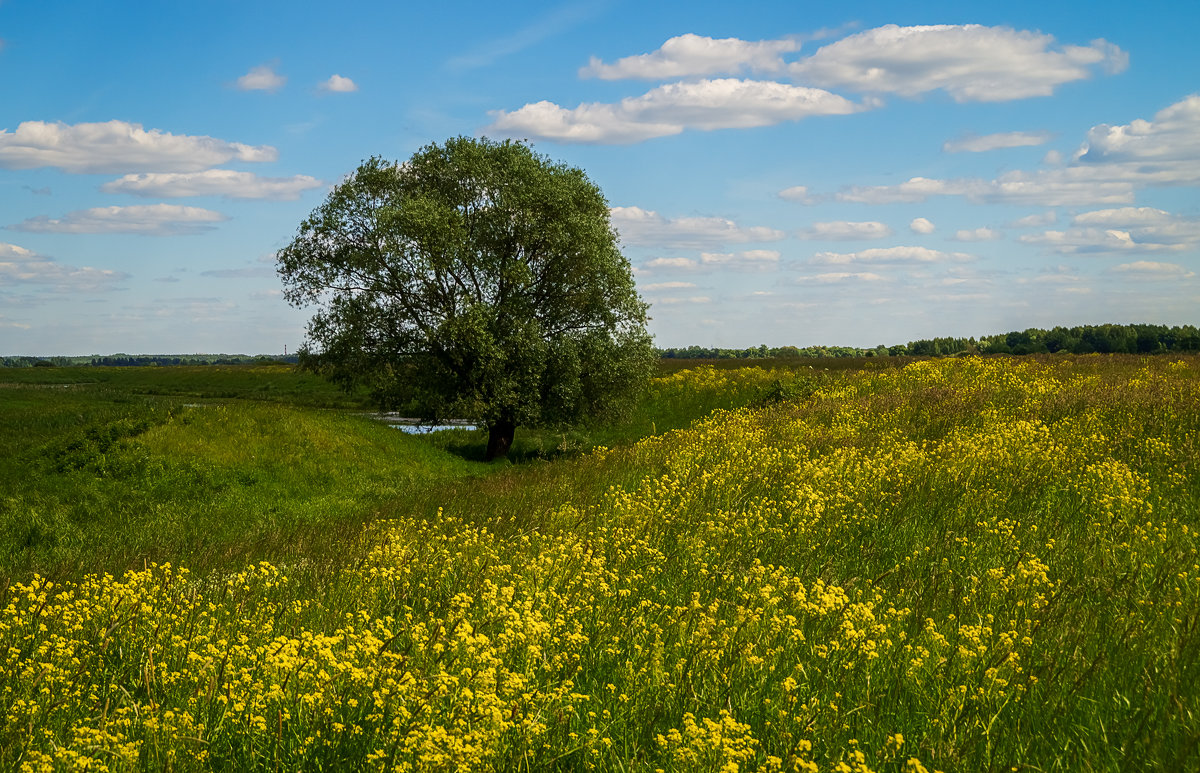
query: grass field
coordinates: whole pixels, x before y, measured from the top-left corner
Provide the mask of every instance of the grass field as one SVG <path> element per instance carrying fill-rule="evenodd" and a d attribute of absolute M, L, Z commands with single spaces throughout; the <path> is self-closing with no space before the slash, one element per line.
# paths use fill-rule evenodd
<path fill-rule="evenodd" d="M 1200 358 L 1080 357 L 864 363 L 856 370 L 690 368 L 657 379 L 637 412 L 620 426 L 519 433 L 514 465 L 479 464 L 480 432 L 411 438 L 360 416 L 353 401 L 286 373 L 215 376 L 120 374 L 69 387 L 94 369 L 47 369 L 19 385 L 0 373 L 0 436 L 12 451 L 0 474 L 0 705 L 0 765 L 13 769 L 764 770 L 842 771 L 1197 770 L 1200 757 Z"/>

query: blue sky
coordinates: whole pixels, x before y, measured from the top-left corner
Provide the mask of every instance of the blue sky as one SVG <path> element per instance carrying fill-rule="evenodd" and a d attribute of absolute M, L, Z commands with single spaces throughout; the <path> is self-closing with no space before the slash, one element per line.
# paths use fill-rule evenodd
<path fill-rule="evenodd" d="M 371 154 L 403 160 L 423 145 L 457 135 L 526 138 L 544 155 L 581 167 L 604 190 L 661 346 L 877 345 L 941 335 L 979 335 L 1029 327 L 1111 322 L 1200 323 L 1200 61 L 1195 48 L 1200 5 L 1174 2 L 834 3 L 583 2 L 434 4 L 267 2 L 145 3 L 0 0 L 0 354 L 279 352 L 301 345 L 308 313 L 283 301 L 272 258 L 337 182 Z"/>

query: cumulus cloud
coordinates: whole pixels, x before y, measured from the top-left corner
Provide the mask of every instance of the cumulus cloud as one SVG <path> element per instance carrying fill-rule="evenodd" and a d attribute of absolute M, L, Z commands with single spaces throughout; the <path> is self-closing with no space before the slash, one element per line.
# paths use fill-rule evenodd
<path fill-rule="evenodd" d="M 1043 227 L 1053 224 L 1057 221 L 1057 215 L 1055 211 L 1050 210 L 1040 214 L 1035 214 L 1026 216 L 1018 219 L 1009 224 L 1012 227 L 1018 228 Z"/>
<path fill-rule="evenodd" d="M 1105 181 L 1070 180 L 1060 174 L 1048 172 L 1029 173 L 1017 171 L 1007 174 L 995 180 L 968 179 L 944 180 L 916 177 L 897 185 L 885 186 L 850 186 L 834 195 L 837 200 L 856 203 L 877 204 L 922 202 L 933 196 L 962 196 L 975 203 L 1003 203 L 1054 206 L 1079 206 L 1091 204 L 1118 204 L 1133 201 L 1133 184 L 1119 180 Z"/>
<path fill-rule="evenodd" d="M 837 193 L 835 198 L 840 201 L 870 204 L 904 203 L 921 202 L 934 195 L 966 195 L 973 181 L 942 180 L 922 177 L 915 177 L 896 185 L 874 186 L 848 186 Z"/>
<path fill-rule="evenodd" d="M 0 168 L 17 169 L 52 167 L 71 173 L 183 172 L 195 172 L 233 160 L 247 162 L 267 162 L 277 160 L 276 148 L 268 146 L 253 146 L 204 136 L 171 134 L 157 129 L 146 131 L 142 125 L 114 120 L 102 123 L 83 123 L 71 125 L 60 122 L 27 121 L 19 124 L 15 131 L 0 130 Z"/>
<path fill-rule="evenodd" d="M 862 93 L 893 93 L 908 97 L 942 89 L 959 101 L 1000 101 L 1051 94 L 1061 84 L 1090 77 L 1097 71 L 1115 73 L 1127 68 L 1128 55 L 1118 47 L 1100 38 L 1086 45 L 1061 45 L 1050 35 L 998 26 L 968 25 L 900 26 L 892 24 L 860 32 L 819 48 L 813 55 L 785 63 L 785 56 L 801 50 L 799 37 L 756 41 L 686 34 L 671 38 L 653 52 L 625 57 L 609 64 L 595 57 L 578 72 L 581 77 L 658 79 L 689 78 L 727 74 L 787 72 L 798 81 L 828 88 L 847 88 Z"/>
<path fill-rule="evenodd" d="M 329 93 L 349 93 L 358 91 L 358 87 L 352 79 L 337 74 L 333 74 L 329 79 L 321 82 L 318 86 L 318 91 Z"/>
<path fill-rule="evenodd" d="M 1138 261 L 1130 263 L 1117 265 L 1111 269 L 1113 272 L 1120 273 L 1129 278 L 1146 279 L 1156 279 L 1160 280 L 1190 278 L 1195 276 L 1195 272 L 1179 264 L 1148 261 Z"/>
<path fill-rule="evenodd" d="M 842 115 L 880 106 L 873 95 L 858 104 L 825 89 L 847 88 L 866 94 L 893 93 L 910 97 L 941 89 L 959 101 L 996 101 L 1050 95 L 1059 84 L 1090 77 L 1097 69 L 1115 73 L 1127 66 L 1127 54 L 1101 38 L 1086 45 L 1058 45 L 1053 36 L 1008 28 L 977 25 L 902 26 L 888 25 L 852 35 L 818 49 L 812 56 L 785 63 L 784 56 L 800 50 L 799 38 L 754 41 L 687 34 L 671 38 L 657 50 L 607 63 L 595 57 L 579 71 L 580 77 L 661 79 L 685 78 L 615 103 L 585 103 L 571 109 L 547 100 L 527 104 L 513 111 L 494 111 L 487 133 L 571 143 L 622 144 L 677 134 L 688 129 L 708 130 L 765 126 L 815 115 Z M 999 147 L 1033 143 L 1040 135 L 1015 133 L 978 139 Z M 786 75 L 805 85 L 734 78 L 707 79 L 720 74 L 741 75 L 748 72 Z"/>
<path fill-rule="evenodd" d="M 851 221 L 830 221 L 816 223 L 806 229 L 797 232 L 797 236 L 802 239 L 823 240 L 866 240 L 883 238 L 889 236 L 893 233 L 892 229 L 883 223 L 874 221 L 859 222 Z"/>
<path fill-rule="evenodd" d="M 1042 233 L 1022 236 L 1021 241 L 1025 243 L 1044 245 L 1061 254 L 1178 252 L 1200 247 L 1200 218 L 1183 217 L 1158 209 L 1146 207 L 1123 207 L 1081 213 L 1073 218 L 1071 228 L 1064 230 L 1049 230 Z"/>
<path fill-rule="evenodd" d="M 1052 137 L 1048 132 L 1007 132 L 980 136 L 968 135 L 952 140 L 946 141 L 943 145 L 943 151 L 948 153 L 971 152 L 984 152 L 993 150 L 1019 147 L 1036 146 L 1043 144 Z"/>
<path fill-rule="evenodd" d="M 129 194 L 144 197 L 178 197 L 218 195 L 228 198 L 246 199 L 295 200 L 305 191 L 323 186 L 322 182 L 310 176 L 300 175 L 284 178 L 260 177 L 252 173 L 223 169 L 210 169 L 200 172 L 178 172 L 129 174 L 101 186 L 102 192 Z"/>
<path fill-rule="evenodd" d="M 60 218 L 35 217 L 8 227 L 14 230 L 39 233 L 95 234 L 110 233 L 126 233 L 157 236 L 193 234 L 212 229 L 214 224 L 229 219 L 224 215 L 215 211 L 194 207 L 163 204 L 100 207 L 70 212 Z"/>
<path fill-rule="evenodd" d="M 936 229 L 935 225 L 929 220 L 923 217 L 913 218 L 909 226 L 912 232 L 920 234 L 928 234 L 933 233 Z"/>
<path fill-rule="evenodd" d="M 714 268 L 731 268 L 737 270 L 747 270 L 754 271 L 769 270 L 777 267 L 780 259 L 780 252 L 772 250 L 757 249 L 730 253 L 715 253 L 705 252 L 701 254 L 701 265 Z"/>
<path fill-rule="evenodd" d="M 973 202 L 1055 206 L 1115 205 L 1132 203 L 1136 189 L 1148 187 L 1200 185 L 1200 95 L 1192 95 L 1156 113 L 1153 121 L 1139 119 L 1124 125 L 1102 125 L 1092 128 L 1071 161 L 1063 166 L 1031 171 L 1015 170 L 993 180 L 973 179 L 944 180 L 916 177 L 897 185 L 848 187 L 835 195 L 838 200 L 865 203 L 919 202 L 935 195 L 962 196 Z"/>
<path fill-rule="evenodd" d="M 626 245 L 647 245 L 683 248 L 704 248 L 736 243 L 778 241 L 787 235 L 779 230 L 760 226 L 744 227 L 729 219 L 718 217 L 689 217 L 667 218 L 654 211 L 633 207 L 615 207 L 611 209 L 611 221 Z"/>
<path fill-rule="evenodd" d="M 798 202 L 802 204 L 816 204 L 821 198 L 811 194 L 806 186 L 793 186 L 786 189 L 782 190 L 777 194 L 781 199 Z"/>
<path fill-rule="evenodd" d="M 1196 130 L 1200 122 L 1200 95 L 1194 94 L 1156 113 L 1153 122 L 1140 119 L 1124 125 L 1099 125 L 1091 129 L 1075 160 L 1082 164 L 1149 163 L 1156 165 L 1172 162 L 1200 163 L 1200 133 Z"/>
<path fill-rule="evenodd" d="M 899 26 L 889 25 L 861 32 L 824 46 L 811 56 L 788 65 L 793 77 L 825 87 L 850 89 L 863 93 L 893 93 L 908 97 L 942 89 L 957 101 L 1003 101 L 1050 94 L 1061 84 L 1090 77 L 1096 69 L 1118 73 L 1128 65 L 1127 53 L 1100 38 L 1085 46 L 1072 45 L 1058 46 L 1053 36 L 1034 32 L 972 24 L 968 25 Z"/>
<path fill-rule="evenodd" d="M 963 229 L 956 231 L 955 240 L 966 242 L 988 241 L 997 240 L 1003 237 L 1002 233 L 996 230 L 986 227 L 981 227 L 974 229 Z"/>
<path fill-rule="evenodd" d="M 646 268 L 657 269 L 693 270 L 699 267 L 698 261 L 693 259 L 684 257 L 661 257 L 652 259 L 645 264 Z"/>
<path fill-rule="evenodd" d="M 883 264 L 924 264 L 973 261 L 975 256 L 966 253 L 956 252 L 950 253 L 919 246 L 896 246 L 884 248 L 873 248 L 851 253 L 819 252 L 814 255 L 811 263 L 816 264 L 841 265 L 860 263 Z"/>
<path fill-rule="evenodd" d="M 824 90 L 768 81 L 732 79 L 704 80 L 666 84 L 637 97 L 628 97 L 617 103 L 586 103 L 570 110 L 548 101 L 528 104 L 512 112 L 495 111 L 488 133 L 572 143 L 617 144 L 635 143 L 652 138 L 678 134 L 688 129 L 709 130 L 766 126 L 816 115 L 844 115 L 866 109 L 874 104 L 860 105 Z"/>
<path fill-rule="evenodd" d="M 744 71 L 778 72 L 784 69 L 785 64 L 781 55 L 800 50 L 801 42 L 797 39 L 746 41 L 735 38 L 716 39 L 689 33 L 668 39 L 658 50 L 650 53 L 624 57 L 609 65 L 596 57 L 591 57 L 588 65 L 580 69 L 579 76 L 585 78 L 593 77 L 606 80 L 627 79 L 663 79 L 721 74 L 734 74 Z"/>
<path fill-rule="evenodd" d="M 38 285 L 56 292 L 88 292 L 109 290 L 130 276 L 125 273 L 88 267 L 77 267 L 66 265 L 17 245 L 0 242 L 0 287 L 19 284 Z"/>
<path fill-rule="evenodd" d="M 264 64 L 253 68 L 237 79 L 236 84 L 238 89 L 245 91 L 258 90 L 272 92 L 277 91 L 285 85 L 287 78 L 274 72 L 273 66 Z"/>
<path fill-rule="evenodd" d="M 796 282 L 802 284 L 808 283 L 825 284 L 848 282 L 875 282 L 886 281 L 885 277 L 879 274 L 871 272 L 826 272 L 797 278 Z"/>
<path fill-rule="evenodd" d="M 1121 208 L 1100 210 L 1081 213 L 1073 217 L 1072 222 L 1076 225 L 1111 226 L 1159 226 L 1182 221 L 1170 213 L 1159 209 L 1147 207 L 1125 207 Z"/>

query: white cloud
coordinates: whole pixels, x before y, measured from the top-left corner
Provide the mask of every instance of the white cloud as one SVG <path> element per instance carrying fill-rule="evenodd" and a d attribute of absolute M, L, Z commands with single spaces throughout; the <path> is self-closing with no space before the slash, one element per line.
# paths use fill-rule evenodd
<path fill-rule="evenodd" d="M 1153 226 L 1166 224 L 1176 220 L 1171 214 L 1163 210 L 1147 207 L 1122 207 L 1124 208 L 1108 209 L 1081 213 L 1073 217 L 1072 222 L 1076 225 L 1113 226 Z"/>
<path fill-rule="evenodd" d="M 53 167 L 72 173 L 183 172 L 194 172 L 233 160 L 248 162 L 275 161 L 277 150 L 269 146 L 254 146 L 217 139 L 208 136 L 176 135 L 158 130 L 146 131 L 141 125 L 114 120 L 109 122 L 74 124 L 29 121 L 19 124 L 16 131 L 0 130 L 0 168 L 17 169 Z"/>
<path fill-rule="evenodd" d="M 1052 206 L 1079 206 L 1091 204 L 1109 204 L 1132 202 L 1134 189 L 1133 184 L 1120 179 L 1102 180 L 1077 179 L 1067 170 L 1029 173 L 1016 171 L 969 190 L 965 194 L 969 200 L 982 203 L 1001 203 Z"/>
<path fill-rule="evenodd" d="M 684 217 L 669 219 L 656 212 L 632 206 L 611 208 L 611 222 L 621 236 L 622 242 L 628 245 L 651 245 L 684 248 L 703 248 L 735 243 L 777 241 L 787 236 L 784 232 L 766 227 L 743 227 L 731 220 L 718 217 Z"/>
<path fill-rule="evenodd" d="M 279 90 L 286 82 L 287 78 L 276 73 L 271 65 L 261 65 L 253 68 L 244 75 L 240 76 L 236 82 L 237 88 L 244 91 L 258 90 L 272 92 Z"/>
<path fill-rule="evenodd" d="M 1010 223 L 1010 227 L 1018 228 L 1043 227 L 1053 224 L 1057 221 L 1057 214 L 1052 209 L 1041 214 L 1036 214 L 1023 217 L 1016 220 Z"/>
<path fill-rule="evenodd" d="M 295 200 L 305 191 L 323 186 L 322 182 L 310 176 L 298 175 L 287 178 L 260 177 L 252 173 L 223 169 L 211 169 L 200 172 L 152 173 L 129 174 L 101 186 L 102 191 L 108 193 L 121 193 L 147 197 L 178 197 L 219 195 L 227 198 L 250 199 Z"/>
<path fill-rule="evenodd" d="M 1068 45 L 1055 48 L 1054 36 L 1008 28 L 973 25 L 898 26 L 888 25 L 852 35 L 823 47 L 811 56 L 788 66 L 793 76 L 821 86 L 847 88 L 866 93 L 894 93 L 909 97 L 935 90 L 944 90 L 958 101 L 1001 101 L 1052 94 L 1057 85 L 1090 77 L 1097 67 L 1108 72 L 1119 72 L 1127 66 L 1127 55 L 1116 46 L 1098 38 L 1087 46 Z"/>
<path fill-rule="evenodd" d="M 348 93 L 357 91 L 358 87 L 351 78 L 341 76 L 338 74 L 334 74 L 328 79 L 318 84 L 318 90 L 323 92 L 332 93 Z"/>
<path fill-rule="evenodd" d="M 1091 77 L 1096 70 L 1112 73 L 1125 69 L 1129 58 L 1120 48 L 1099 38 L 1086 45 L 1058 45 L 1054 37 L 1036 32 L 978 25 L 897 26 L 893 24 L 860 32 L 824 46 L 809 57 L 786 63 L 783 56 L 801 50 L 799 37 L 757 41 L 686 34 L 669 39 L 655 52 L 625 57 L 610 64 L 594 57 L 579 72 L 580 77 L 663 79 L 732 74 L 789 72 L 794 78 L 817 86 L 850 88 L 862 93 L 894 93 L 909 97 L 941 89 L 959 101 L 1000 101 L 1052 94 L 1057 85 Z"/>
<path fill-rule="evenodd" d="M 701 254 L 701 264 L 708 267 L 731 268 L 737 270 L 748 270 L 752 271 L 769 270 L 777 267 L 780 259 L 780 252 L 772 250 L 757 249 L 731 253 L 713 253 L 705 252 Z"/>
<path fill-rule="evenodd" d="M 1111 268 L 1113 272 L 1122 273 L 1128 277 L 1142 279 L 1174 279 L 1189 278 L 1196 276 L 1194 272 L 1179 264 L 1148 261 L 1137 261 L 1132 263 L 1122 264 Z"/>
<path fill-rule="evenodd" d="M 50 258 L 16 245 L 0 242 L 0 286 L 20 284 L 40 285 L 57 292 L 87 292 L 107 290 L 130 276 L 125 273 L 88 267 L 75 267 L 59 263 Z"/>
<path fill-rule="evenodd" d="M 648 284 L 640 288 L 645 291 L 652 291 L 668 289 L 689 289 L 698 287 L 694 283 L 682 281 L 670 281 Z"/>
<path fill-rule="evenodd" d="M 936 230 L 936 226 L 929 220 L 923 217 L 919 217 L 913 219 L 910 223 L 910 230 L 915 233 L 922 234 L 928 234 L 932 233 Z"/>
<path fill-rule="evenodd" d="M 815 222 L 810 228 L 800 230 L 796 235 L 801 239 L 824 240 L 866 240 L 883 238 L 889 236 L 893 233 L 892 229 L 881 222 L 869 221 L 864 222 L 846 221 Z"/>
<path fill-rule="evenodd" d="M 897 246 L 885 248 L 875 248 L 849 253 L 819 252 L 813 256 L 812 264 L 821 264 L 842 265 L 856 263 L 894 264 L 962 262 L 974 260 L 974 255 L 957 252 L 949 253 L 920 246 Z"/>
<path fill-rule="evenodd" d="M 692 270 L 696 269 L 699 265 L 697 261 L 693 259 L 682 257 L 661 257 L 650 260 L 645 264 L 647 269 L 661 269 Z"/>
<path fill-rule="evenodd" d="M 1057 172 L 1025 173 L 1018 170 L 991 181 L 975 179 L 941 180 L 917 177 L 894 186 L 851 186 L 837 193 L 834 197 L 840 201 L 875 204 L 922 202 L 935 195 L 962 196 L 975 203 L 1002 203 L 1053 206 L 1080 206 L 1092 204 L 1118 204 L 1132 202 L 1134 189 L 1132 184 L 1121 181 L 1074 181 Z"/>
<path fill-rule="evenodd" d="M 818 202 L 820 197 L 815 196 L 810 194 L 807 186 L 793 186 L 786 189 L 782 190 L 777 194 L 781 199 L 798 202 L 802 204 L 814 204 Z"/>
<path fill-rule="evenodd" d="M 710 130 L 766 126 L 816 115 L 845 115 L 868 108 L 824 90 L 767 81 L 718 79 L 666 84 L 637 97 L 628 97 L 617 103 L 586 103 L 570 110 L 548 101 L 528 104 L 512 112 L 493 111 L 493 123 L 484 131 L 509 136 L 529 137 L 560 142 L 607 144 L 635 143 L 652 138 L 678 134 L 687 129 Z"/>
<path fill-rule="evenodd" d="M 958 241 L 969 242 L 999 240 L 1003 235 L 999 231 L 986 227 L 982 227 L 974 229 L 962 229 L 957 231 L 954 238 Z"/>
<path fill-rule="evenodd" d="M 1061 254 L 1119 253 L 1136 252 L 1173 252 L 1189 250 L 1200 246 L 1200 218 L 1182 217 L 1162 210 L 1145 207 L 1124 207 L 1081 213 L 1072 219 L 1072 228 L 1065 230 L 1049 230 L 1042 233 L 1021 236 L 1022 242 L 1047 246 Z"/>
<path fill-rule="evenodd" d="M 1042 145 L 1052 137 L 1048 132 L 1007 132 L 980 136 L 968 135 L 952 140 L 946 141 L 943 145 L 943 151 L 948 153 L 971 152 L 984 152 L 992 150 Z"/>
<path fill-rule="evenodd" d="M 214 224 L 229 219 L 224 215 L 215 211 L 194 207 L 163 204 L 148 205 L 99 207 L 71 212 L 58 219 L 41 216 L 35 217 L 8 227 L 14 230 L 39 233 L 61 233 L 80 234 L 125 233 L 159 236 L 166 236 L 198 233 L 213 228 Z"/>
<path fill-rule="evenodd" d="M 885 277 L 879 274 L 871 272 L 828 272 L 796 278 L 797 283 L 805 283 L 828 284 L 846 282 L 873 282 L 886 281 Z"/>
<path fill-rule="evenodd" d="M 659 49 L 651 53 L 625 57 L 609 65 L 596 57 L 591 57 L 588 65 L 580 69 L 579 76 L 584 78 L 593 77 L 608 80 L 631 78 L 642 79 L 660 79 L 738 73 L 745 71 L 777 72 L 785 67 L 781 54 L 798 51 L 802 45 L 798 39 L 746 41 L 735 38 L 716 39 L 689 33 L 668 39 Z"/>
<path fill-rule="evenodd" d="M 958 195 L 978 203 L 1000 203 L 1051 206 L 1079 206 L 1132 203 L 1137 188 L 1165 186 L 1200 186 L 1200 95 L 1192 95 L 1156 113 L 1154 121 L 1138 120 L 1119 126 L 1100 125 L 1088 131 L 1087 140 L 1067 165 L 1034 171 L 1013 171 L 990 181 L 979 179 L 942 180 L 918 177 L 897 185 L 847 188 L 835 195 L 838 200 L 872 204 L 923 201 L 932 195 Z"/>
<path fill-rule="evenodd" d="M 922 202 L 932 195 L 966 195 L 973 181 L 951 181 L 920 177 L 915 177 L 905 182 L 890 186 L 850 186 L 837 193 L 835 198 L 841 201 L 871 204 Z"/>
<path fill-rule="evenodd" d="M 1200 133 L 1196 130 L 1200 122 L 1200 95 L 1194 94 L 1156 113 L 1153 121 L 1136 120 L 1126 125 L 1111 126 L 1106 124 L 1095 126 L 1088 133 L 1086 140 L 1075 159 L 1084 164 L 1133 162 L 1159 164 L 1170 162 L 1187 162 L 1195 165 L 1200 159 Z"/>

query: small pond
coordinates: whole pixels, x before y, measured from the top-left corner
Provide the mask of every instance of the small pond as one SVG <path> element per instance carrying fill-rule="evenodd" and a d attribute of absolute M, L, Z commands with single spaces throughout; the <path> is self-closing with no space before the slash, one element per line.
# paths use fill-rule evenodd
<path fill-rule="evenodd" d="M 478 428 L 476 424 L 458 420 L 449 420 L 443 423 L 435 424 L 425 424 L 416 419 L 403 417 L 392 413 L 376 413 L 371 417 L 383 422 L 394 428 L 410 434 L 425 434 L 437 431 L 455 429 L 473 430 Z"/>
<path fill-rule="evenodd" d="M 454 429 L 463 429 L 472 430 L 477 429 L 477 425 L 464 423 L 460 424 L 445 424 L 429 425 L 402 423 L 391 423 L 392 427 L 411 434 L 424 434 L 438 431 Z"/>

